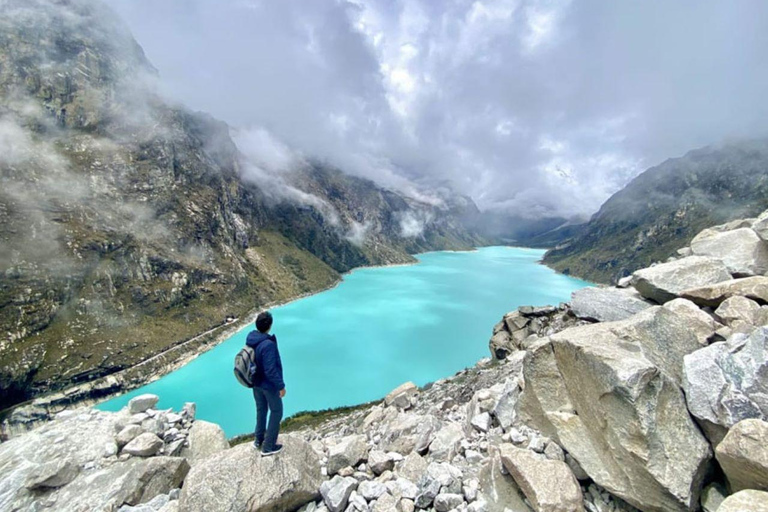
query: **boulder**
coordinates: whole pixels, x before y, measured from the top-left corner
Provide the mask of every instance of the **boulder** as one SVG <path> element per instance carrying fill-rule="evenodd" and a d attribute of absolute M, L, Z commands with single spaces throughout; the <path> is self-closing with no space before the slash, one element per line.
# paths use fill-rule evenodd
<path fill-rule="evenodd" d="M 411 452 L 405 457 L 403 461 L 399 462 L 396 466 L 394 473 L 399 476 L 407 480 L 414 482 L 418 482 L 427 470 L 428 464 L 426 460 L 422 456 L 415 452 Z"/>
<path fill-rule="evenodd" d="M 751 228 L 743 227 L 737 229 L 721 232 L 710 229 L 706 229 L 700 233 L 691 241 L 690 246 L 695 255 L 717 258 L 725 264 L 731 274 L 739 276 L 752 276 L 765 274 L 768 270 L 768 246 Z"/>
<path fill-rule="evenodd" d="M 717 483 L 713 483 L 704 488 L 701 494 L 701 508 L 703 512 L 716 512 L 724 500 L 728 493 L 726 489 L 721 485 Z"/>
<path fill-rule="evenodd" d="M 127 407 L 130 414 L 135 414 L 142 413 L 156 406 L 159 400 L 159 396 L 152 394 L 142 394 L 131 399 L 129 402 Z"/>
<path fill-rule="evenodd" d="M 596 287 L 588 287 L 573 292 L 571 296 L 571 311 L 579 318 L 601 322 L 623 320 L 651 306 L 651 304 L 645 300 L 633 289 L 627 289 Z"/>
<path fill-rule="evenodd" d="M 402 409 L 406 409 L 411 407 L 413 397 L 418 393 L 418 387 L 412 382 L 406 382 L 389 393 L 385 398 L 385 406 L 394 406 Z"/>
<path fill-rule="evenodd" d="M 331 512 L 340 512 L 345 510 L 349 499 L 353 491 L 357 490 L 358 482 L 354 478 L 337 475 L 330 480 L 323 482 L 320 487 L 320 493 L 325 504 Z"/>
<path fill-rule="evenodd" d="M 115 439 L 119 448 L 122 448 L 134 439 L 143 433 L 143 429 L 138 425 L 132 424 L 125 427 L 116 435 Z"/>
<path fill-rule="evenodd" d="M 387 487 L 383 483 L 376 481 L 364 481 L 359 484 L 357 489 L 358 493 L 364 498 L 369 501 L 377 499 L 387 492 Z"/>
<path fill-rule="evenodd" d="M 737 296 L 742 296 L 756 301 L 762 304 L 768 303 L 768 277 L 762 276 L 755 276 L 746 278 L 727 280 L 719 283 L 698 287 L 692 287 L 681 292 L 681 296 L 690 300 L 702 307 L 708 307 L 717 308 L 726 298 Z"/>
<path fill-rule="evenodd" d="M 78 512 L 94 510 L 116 510 L 123 505 L 137 505 L 148 502 L 160 495 L 168 494 L 182 484 L 190 468 L 186 460 L 182 458 L 159 456 L 146 459 L 133 459 L 82 475 L 69 484 L 61 488 L 57 496 L 55 511 L 60 512 Z"/>
<path fill-rule="evenodd" d="M 509 354 L 519 350 L 519 342 L 514 339 L 506 329 L 493 334 L 489 342 L 489 348 L 492 358 L 496 360 L 504 360 Z"/>
<path fill-rule="evenodd" d="M 383 434 L 379 448 L 388 451 L 393 451 L 405 455 L 414 450 L 421 454 L 426 452 L 436 433 L 442 426 L 441 422 L 432 415 L 422 415 L 410 412 L 402 412 L 389 422 Z"/>
<path fill-rule="evenodd" d="M 583 498 L 580 486 L 567 465 L 563 462 L 541 458 L 529 450 L 517 448 L 510 444 L 503 444 L 499 449 L 502 464 L 512 476 L 532 505 L 536 512 L 574 512 L 583 511 Z"/>
<path fill-rule="evenodd" d="M 716 457 L 726 476 L 729 484 L 730 490 L 734 492 L 745 489 L 755 489 L 768 491 L 768 423 L 758 419 L 746 419 L 733 426 L 723 440 L 715 449 Z"/>
<path fill-rule="evenodd" d="M 470 421 L 472 426 L 476 429 L 481 432 L 486 432 L 490 429 L 492 420 L 491 416 L 488 412 L 484 412 L 479 414 L 472 417 Z"/>
<path fill-rule="evenodd" d="M 716 511 L 718 512 L 768 512 L 768 492 L 753 490 L 744 490 L 727 497 Z"/>
<path fill-rule="evenodd" d="M 163 445 L 163 441 L 156 435 L 150 432 L 146 432 L 141 434 L 124 446 L 122 452 L 125 453 L 136 456 L 147 457 L 157 454 Z"/>
<path fill-rule="evenodd" d="M 718 329 L 722 328 L 722 325 L 715 321 L 714 318 L 702 310 L 692 302 L 685 299 L 679 298 L 670 301 L 664 304 L 664 308 L 668 309 L 684 319 L 696 337 L 700 345 L 705 346 L 713 339 Z"/>
<path fill-rule="evenodd" d="M 734 296 L 724 300 L 720 305 L 715 312 L 716 317 L 724 324 L 731 328 L 733 331 L 740 332 L 744 330 L 751 330 L 761 319 L 761 308 L 759 304 L 754 301 L 742 296 Z"/>
<path fill-rule="evenodd" d="M 510 511 L 521 512 L 532 512 L 531 508 L 525 503 L 525 497 L 513 478 L 503 466 L 497 449 L 494 449 L 492 456 L 481 469 L 479 474 L 480 488 L 477 499 L 473 504 L 479 502 L 485 505 L 481 510 L 489 512 L 506 512 Z"/>
<path fill-rule="evenodd" d="M 76 465 L 66 460 L 59 459 L 38 465 L 27 476 L 25 487 L 30 490 L 43 489 L 49 489 L 61 487 L 69 483 L 77 477 L 80 468 Z"/>
<path fill-rule="evenodd" d="M 368 447 L 365 435 L 352 435 L 337 440 L 328 446 L 328 456 L 327 469 L 329 475 L 335 475 L 343 468 L 356 465 L 367 458 Z"/>
<path fill-rule="evenodd" d="M 439 460 L 450 461 L 458 452 L 459 444 L 464 437 L 464 431 L 458 423 L 449 423 L 438 431 L 429 447 L 429 456 L 434 459 Z"/>
<path fill-rule="evenodd" d="M 697 420 L 713 445 L 717 445 L 725 435 L 728 429 L 740 421 L 749 418 L 768 418 L 768 383 L 765 378 L 768 373 L 768 328 L 760 327 L 753 330 L 751 334 L 735 334 L 725 342 L 718 342 L 687 355 L 684 359 L 684 387 L 688 410 Z"/>
<path fill-rule="evenodd" d="M 698 493 L 710 463 L 711 448 L 688 413 L 681 388 L 683 356 L 700 348 L 698 341 L 681 317 L 662 307 L 652 307 L 622 322 L 602 323 L 567 329 L 532 347 L 527 356 L 524 370 L 525 386 L 518 409 L 526 422 L 553 439 L 569 453 L 595 482 L 610 492 L 644 511 L 687 511 L 698 504 Z"/>
<path fill-rule="evenodd" d="M 394 497 L 389 494 L 385 494 L 371 504 L 371 512 L 397 512 L 397 502 Z"/>
<path fill-rule="evenodd" d="M 385 471 L 394 469 L 394 461 L 392 457 L 383 451 L 373 449 L 368 455 L 368 467 L 374 474 L 379 475 Z"/>
<path fill-rule="evenodd" d="M 242 444 L 210 456 L 195 464 L 184 482 L 179 507 L 186 512 L 235 512 L 295 510 L 319 496 L 318 490 L 323 480 L 317 455 L 307 442 L 285 435 L 282 439 L 283 449 L 279 455 L 260 458 L 250 443 Z M 356 486 L 357 482 L 354 478 L 349 478 Z"/>
<path fill-rule="evenodd" d="M 768 210 L 766 210 L 753 222 L 751 227 L 760 238 L 765 241 L 768 241 Z"/>
<path fill-rule="evenodd" d="M 200 420 L 195 421 L 190 429 L 188 438 L 189 446 L 182 449 L 181 456 L 185 457 L 193 464 L 209 456 L 220 452 L 230 448 L 229 443 L 223 430 L 220 425 Z"/>
<path fill-rule="evenodd" d="M 436 512 L 448 512 L 458 508 L 464 503 L 464 498 L 462 494 L 446 493 L 439 493 L 434 500 L 434 508 Z"/>
<path fill-rule="evenodd" d="M 728 280 L 731 276 L 725 264 L 719 260 L 712 258 L 697 256 L 690 256 L 671 262 L 657 265 L 636 271 L 633 275 L 632 284 L 642 296 L 662 304 L 679 296 L 684 290 L 703 287 Z"/>

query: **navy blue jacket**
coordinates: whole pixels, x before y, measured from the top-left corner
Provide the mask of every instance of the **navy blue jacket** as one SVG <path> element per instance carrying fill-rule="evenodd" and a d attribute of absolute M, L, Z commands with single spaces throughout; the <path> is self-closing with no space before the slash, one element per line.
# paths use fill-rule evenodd
<path fill-rule="evenodd" d="M 253 379 L 254 386 L 271 391 L 279 391 L 285 388 L 285 384 L 283 378 L 283 370 L 280 356 L 277 345 L 277 338 L 273 335 L 261 333 L 255 330 L 248 334 L 246 344 L 254 349 L 257 365 L 257 369 Z"/>

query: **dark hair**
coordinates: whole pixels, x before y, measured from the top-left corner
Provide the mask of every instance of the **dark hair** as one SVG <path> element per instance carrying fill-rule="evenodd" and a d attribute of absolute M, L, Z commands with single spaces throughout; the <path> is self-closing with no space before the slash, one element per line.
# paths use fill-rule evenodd
<path fill-rule="evenodd" d="M 269 311 L 266 311 L 259 314 L 256 319 L 255 324 L 259 332 L 264 333 L 268 332 L 272 325 L 273 321 L 273 317 Z"/>

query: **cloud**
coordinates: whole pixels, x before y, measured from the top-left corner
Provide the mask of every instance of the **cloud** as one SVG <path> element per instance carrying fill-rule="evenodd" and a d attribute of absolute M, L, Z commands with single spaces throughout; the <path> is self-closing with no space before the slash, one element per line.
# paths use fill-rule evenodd
<path fill-rule="evenodd" d="M 433 219 L 432 215 L 426 212 L 418 211 L 406 211 L 399 214 L 400 235 L 404 238 L 413 238 L 421 236 L 423 233 L 427 224 Z"/>
<path fill-rule="evenodd" d="M 261 126 L 268 132 L 260 166 L 279 167 L 281 152 L 273 153 L 275 141 L 308 158 L 316 158 L 416 196 L 445 183 L 476 200 L 481 208 L 500 209 L 523 215 L 589 215 L 608 197 L 643 169 L 691 149 L 734 137 L 768 136 L 768 3 L 752 0 L 732 4 L 714 1 L 622 2 L 551 0 L 462 0 L 451 2 L 370 0 L 282 1 L 242 0 L 107 0 L 126 20 L 161 74 L 167 95 L 241 127 Z"/>

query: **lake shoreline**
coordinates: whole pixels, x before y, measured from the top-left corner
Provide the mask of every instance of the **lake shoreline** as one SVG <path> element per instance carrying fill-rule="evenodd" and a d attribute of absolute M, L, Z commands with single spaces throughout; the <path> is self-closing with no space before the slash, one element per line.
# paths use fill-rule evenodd
<path fill-rule="evenodd" d="M 327 286 L 289 298 L 271 302 L 250 311 L 244 316 L 229 323 L 224 323 L 207 330 L 119 371 L 98 378 L 91 381 L 44 394 L 1 411 L 0 440 L 5 440 L 45 423 L 64 410 L 94 406 L 154 382 L 186 365 L 252 324 L 258 312 L 283 306 L 336 288 L 343 282 L 345 277 L 361 270 L 411 266 L 419 264 L 418 256 L 441 252 L 477 252 L 479 247 L 464 250 L 428 251 L 411 255 L 414 262 L 358 266 L 345 272 Z"/>

